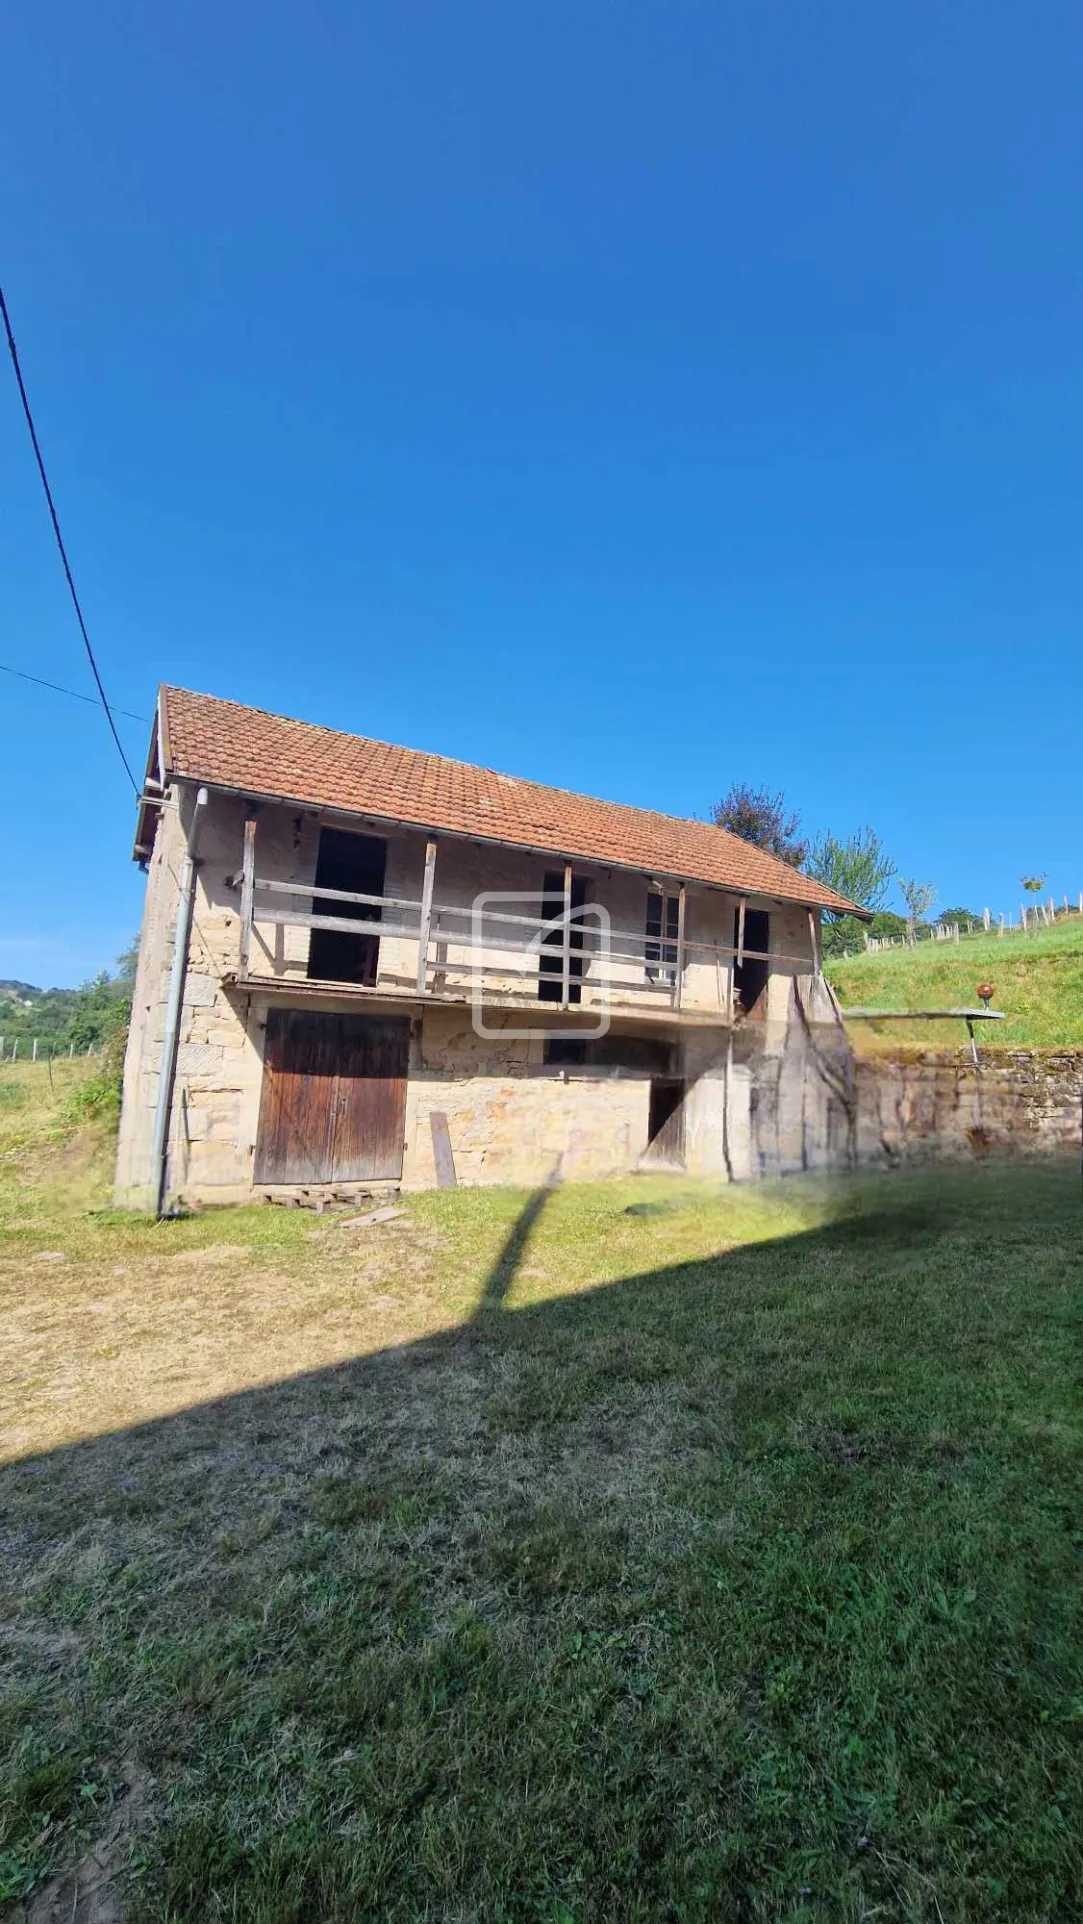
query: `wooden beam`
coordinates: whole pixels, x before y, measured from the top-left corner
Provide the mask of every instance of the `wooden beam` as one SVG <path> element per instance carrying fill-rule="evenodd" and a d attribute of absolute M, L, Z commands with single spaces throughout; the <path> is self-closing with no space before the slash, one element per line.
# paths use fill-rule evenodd
<path fill-rule="evenodd" d="M 561 1002 L 562 1011 L 568 1009 L 570 1001 L 571 963 L 571 921 L 572 869 L 569 863 L 564 864 L 563 895 L 562 989 Z"/>
<path fill-rule="evenodd" d="M 810 908 L 808 912 L 814 974 L 818 977 L 822 972 L 820 933 L 820 925 L 818 912 Z"/>
<path fill-rule="evenodd" d="M 260 922 L 275 925 L 303 927 L 313 929 L 326 929 L 358 935 L 395 936 L 414 941 L 418 935 L 416 927 L 373 919 L 352 918 L 329 916 L 279 909 L 261 908 L 255 918 Z"/>
<path fill-rule="evenodd" d="M 247 975 L 249 971 L 252 940 L 255 876 L 255 853 L 257 822 L 255 816 L 248 816 L 245 822 L 242 867 L 240 957 L 241 975 Z"/>
<path fill-rule="evenodd" d="M 434 839 L 429 839 L 426 844 L 418 943 L 417 991 L 423 993 L 426 986 L 429 947 L 432 919 L 434 874 L 437 844 Z"/>
<path fill-rule="evenodd" d="M 674 1008 L 679 1009 L 681 1005 L 683 977 L 685 962 L 685 937 L 686 891 L 685 883 L 681 883 L 678 894 L 678 917 L 676 965 L 674 991 Z"/>
<path fill-rule="evenodd" d="M 254 885 L 257 892 L 268 892 L 296 896 L 301 895 L 354 904 L 415 910 L 419 910 L 421 904 L 415 899 L 389 897 L 385 894 L 379 895 L 339 890 L 315 883 L 286 882 L 256 876 Z"/>
<path fill-rule="evenodd" d="M 736 964 L 739 968 L 744 963 L 744 948 L 746 905 L 746 900 L 743 896 L 739 901 L 738 916 L 738 929 L 736 959 Z"/>

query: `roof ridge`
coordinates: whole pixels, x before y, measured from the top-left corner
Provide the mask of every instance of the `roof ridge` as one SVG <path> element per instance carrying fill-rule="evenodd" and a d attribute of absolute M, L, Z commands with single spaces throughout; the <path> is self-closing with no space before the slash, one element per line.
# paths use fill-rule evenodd
<path fill-rule="evenodd" d="M 185 695 L 231 707 L 246 713 L 339 737 L 347 741 L 367 743 L 385 749 L 396 749 L 408 754 L 418 754 L 451 766 L 489 775 L 502 782 L 512 782 L 524 787 L 539 789 L 576 800 L 651 816 L 663 822 L 711 829 L 716 834 L 736 842 L 743 848 L 754 848 L 771 860 L 780 862 L 795 875 L 805 874 L 780 857 L 721 826 L 696 816 L 687 816 L 549 783 L 443 753 L 307 720 L 173 684 L 161 683 L 161 692 Z"/>
<path fill-rule="evenodd" d="M 864 911 L 802 870 L 713 822 L 588 794 L 431 751 L 360 734 L 163 682 L 159 691 L 159 714 L 164 717 L 168 772 L 265 793 L 267 774 L 275 767 L 280 788 L 287 777 L 298 782 L 295 799 L 370 814 L 374 780 L 383 799 L 394 802 L 393 819 L 491 838 L 519 847 L 535 846 L 539 834 L 554 853 L 672 876 L 681 874 L 714 885 L 785 901 L 863 915 Z"/>

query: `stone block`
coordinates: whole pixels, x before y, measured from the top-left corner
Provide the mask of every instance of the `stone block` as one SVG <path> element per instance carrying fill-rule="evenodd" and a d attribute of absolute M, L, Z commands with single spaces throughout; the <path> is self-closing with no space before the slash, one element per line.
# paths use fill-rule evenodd
<path fill-rule="evenodd" d="M 179 1044 L 177 1055 L 177 1073 L 181 1076 L 213 1074 L 221 1069 L 224 1058 L 224 1052 L 221 1046 L 191 1042 Z"/>
<path fill-rule="evenodd" d="M 218 1000 L 220 992 L 217 981 L 210 974 L 190 971 L 186 980 L 183 1007 L 186 1012 L 198 1008 L 212 1008 Z"/>

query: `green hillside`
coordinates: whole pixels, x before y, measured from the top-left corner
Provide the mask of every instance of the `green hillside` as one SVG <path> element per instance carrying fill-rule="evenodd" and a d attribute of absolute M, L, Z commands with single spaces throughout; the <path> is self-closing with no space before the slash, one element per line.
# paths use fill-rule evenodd
<path fill-rule="evenodd" d="M 44 989 L 20 981 L 0 980 L 0 1059 L 10 1061 L 14 1047 L 23 1059 L 37 1039 L 42 1055 L 65 1054 L 70 1048 L 81 1055 L 89 1048 L 97 1049 L 128 1022 L 135 958 L 121 958 L 126 966 L 114 977 L 104 971 L 77 989 L 52 988 Z"/>
<path fill-rule="evenodd" d="M 1005 1022 L 983 1025 L 978 1032 L 981 1047 L 1083 1048 L 1083 919 L 1074 916 L 1032 935 L 974 936 L 954 942 L 923 942 L 915 949 L 899 948 L 842 959 L 826 959 L 825 970 L 842 1006 L 871 1006 L 894 1010 L 979 1006 L 975 990 L 980 981 L 995 985 L 990 1008 L 1005 1012 Z M 881 1034 L 889 1041 L 921 1042 L 930 1047 L 955 1047 L 967 1041 L 960 1022 L 853 1024 L 858 1046 L 864 1033 Z"/>

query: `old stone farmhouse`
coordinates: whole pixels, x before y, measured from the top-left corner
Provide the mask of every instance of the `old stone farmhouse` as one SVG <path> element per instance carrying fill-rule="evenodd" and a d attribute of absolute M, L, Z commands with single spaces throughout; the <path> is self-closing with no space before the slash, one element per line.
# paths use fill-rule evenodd
<path fill-rule="evenodd" d="M 819 974 L 820 911 L 851 907 L 815 881 L 715 826 L 603 801 L 170 687 L 161 689 L 134 849 L 148 876 L 116 1171 L 117 1201 L 138 1208 L 367 1187 L 589 1179 L 663 1164 L 728 1179 L 834 1160 L 845 1152 L 846 1102 L 837 1067 L 837 1019 Z"/>

